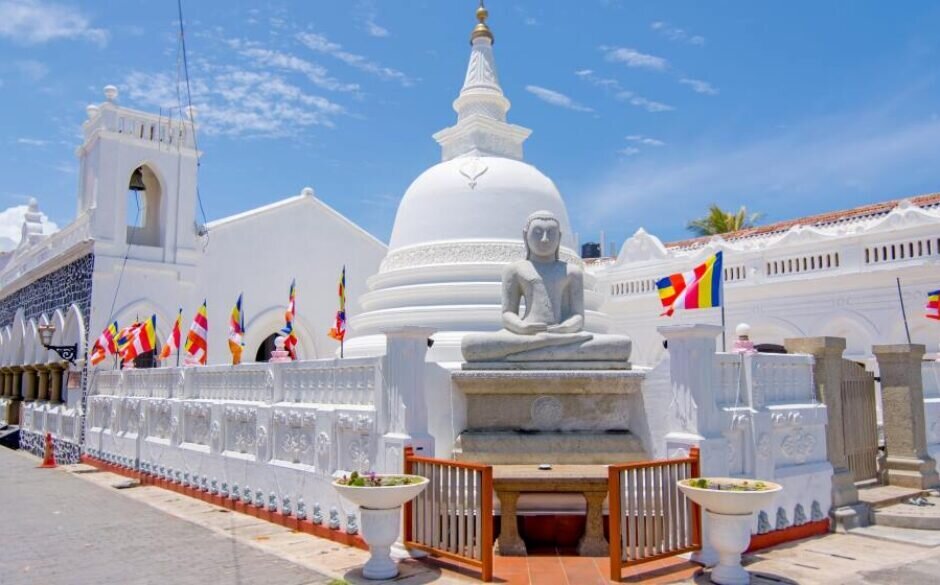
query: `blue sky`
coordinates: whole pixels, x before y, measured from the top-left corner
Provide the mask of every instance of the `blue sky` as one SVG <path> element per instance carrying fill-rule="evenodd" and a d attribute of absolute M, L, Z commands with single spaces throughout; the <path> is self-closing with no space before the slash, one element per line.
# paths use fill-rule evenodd
<path fill-rule="evenodd" d="M 686 237 L 685 223 L 713 203 L 765 212 L 767 222 L 940 189 L 940 2 L 826 2 L 668 2 L 612 0 L 489 1 L 501 82 L 513 105 L 509 120 L 535 130 L 526 145 L 526 158 L 557 182 L 581 240 L 595 239 L 602 228 L 617 243 L 641 226 L 667 240 Z M 298 193 L 306 185 L 314 186 L 319 197 L 385 241 L 389 235 L 398 201 L 413 178 L 440 159 L 439 149 L 430 136 L 456 120 L 450 105 L 463 81 L 475 0 L 406 0 L 270 2 L 184 0 L 194 101 L 200 109 L 202 161 L 200 184 L 208 217 L 215 219 Z M 0 145 L 0 210 L 0 237 L 18 238 L 17 210 L 33 195 L 52 221 L 62 226 L 74 218 L 77 165 L 74 155 L 86 104 L 102 101 L 101 87 L 112 82 L 120 88 L 122 104 L 152 111 L 175 104 L 178 38 L 175 0 L 72 1 L 0 0 Z"/>

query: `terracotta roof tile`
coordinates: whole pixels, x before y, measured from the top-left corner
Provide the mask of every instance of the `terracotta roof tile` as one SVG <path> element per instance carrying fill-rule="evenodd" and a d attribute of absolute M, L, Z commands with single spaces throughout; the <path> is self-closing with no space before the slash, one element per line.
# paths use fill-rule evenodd
<path fill-rule="evenodd" d="M 922 207 L 940 206 L 940 193 L 933 193 L 924 195 L 861 206 L 845 210 L 835 211 L 783 221 L 727 233 L 721 236 L 726 240 L 735 240 L 745 238 L 763 236 L 783 232 L 796 225 L 821 227 L 863 218 L 885 215 L 895 208 L 902 200 L 907 199 L 917 206 Z M 666 248 L 690 248 L 706 244 L 713 236 L 705 236 L 672 242 L 665 244 Z"/>

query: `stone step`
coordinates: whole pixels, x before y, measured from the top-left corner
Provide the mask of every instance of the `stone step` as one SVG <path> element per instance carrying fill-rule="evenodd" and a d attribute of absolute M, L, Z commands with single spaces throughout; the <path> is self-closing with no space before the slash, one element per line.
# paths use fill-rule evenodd
<path fill-rule="evenodd" d="M 491 464 L 610 464 L 640 461 L 648 459 L 641 442 L 636 436 L 628 432 L 529 432 L 507 431 L 465 431 L 458 437 L 455 453 L 456 459 Z"/>
<path fill-rule="evenodd" d="M 858 498 L 860 502 L 867 504 L 874 510 L 889 507 L 903 502 L 913 497 L 925 496 L 930 495 L 931 491 L 915 488 L 911 488 L 889 485 L 876 485 L 858 489 Z"/>
<path fill-rule="evenodd" d="M 898 528 L 940 531 L 940 497 L 929 497 L 925 499 L 932 505 L 919 506 L 903 503 L 896 504 L 873 510 L 872 515 L 874 524 L 881 526 L 886 526 Z"/>

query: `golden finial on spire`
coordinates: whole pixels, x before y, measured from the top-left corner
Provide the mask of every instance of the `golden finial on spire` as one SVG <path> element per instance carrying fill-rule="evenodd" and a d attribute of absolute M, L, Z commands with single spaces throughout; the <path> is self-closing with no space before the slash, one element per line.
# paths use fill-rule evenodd
<path fill-rule="evenodd" d="M 490 39 L 492 44 L 494 41 L 494 37 L 486 22 L 489 15 L 488 11 L 485 6 L 484 0 L 480 0 L 479 6 L 476 12 L 476 16 L 479 22 L 472 31 L 471 38 L 471 45 L 475 39 L 483 37 Z"/>

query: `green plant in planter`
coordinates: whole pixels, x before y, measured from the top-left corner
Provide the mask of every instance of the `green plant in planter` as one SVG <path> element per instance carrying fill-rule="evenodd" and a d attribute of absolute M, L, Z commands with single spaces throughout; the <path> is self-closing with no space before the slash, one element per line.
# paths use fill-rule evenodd
<path fill-rule="evenodd" d="M 354 487 L 388 487 L 410 485 L 420 483 L 421 477 L 403 475 L 401 476 L 379 476 L 374 472 L 363 475 L 354 470 L 348 477 L 344 475 L 341 479 L 337 480 L 336 484 Z"/>

